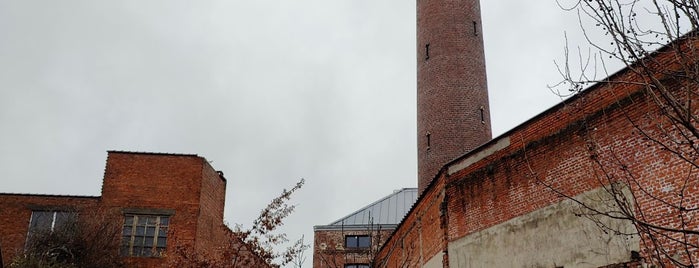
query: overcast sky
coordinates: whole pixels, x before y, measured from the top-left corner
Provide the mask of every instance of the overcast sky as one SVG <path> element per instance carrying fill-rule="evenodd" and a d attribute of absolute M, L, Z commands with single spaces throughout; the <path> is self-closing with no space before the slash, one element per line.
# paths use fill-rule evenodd
<path fill-rule="evenodd" d="M 294 199 L 298 210 L 289 218 L 284 230 L 293 238 L 304 234 L 310 242 L 313 225 L 327 224 L 403 187 L 416 187 L 416 111 L 415 0 L 322 0 L 188 1 L 0 0 L 0 192 L 84 195 L 100 195 L 107 150 L 192 153 L 205 157 L 215 169 L 223 171 L 228 180 L 225 220 L 248 226 L 270 199 L 303 177 L 308 182 Z M 493 130 L 497 136 L 561 101 L 545 87 L 560 78 L 552 61 L 563 58 L 564 30 L 577 32 L 576 14 L 560 11 L 554 1 L 481 1 Z M 580 41 L 569 33 L 570 44 Z"/>

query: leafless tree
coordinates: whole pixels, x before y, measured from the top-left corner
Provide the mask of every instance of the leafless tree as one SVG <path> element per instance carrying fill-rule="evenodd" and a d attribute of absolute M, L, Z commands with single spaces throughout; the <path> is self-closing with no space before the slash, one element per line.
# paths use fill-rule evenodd
<path fill-rule="evenodd" d="M 597 121 L 590 116 L 583 120 L 580 133 L 584 137 L 592 169 L 591 174 L 606 191 L 613 206 L 602 209 L 580 200 L 574 200 L 587 209 L 585 213 L 592 219 L 603 217 L 631 222 L 641 239 L 641 257 L 643 262 L 665 267 L 696 267 L 699 263 L 699 217 L 699 109 L 697 105 L 699 94 L 699 3 L 695 0 L 556 0 L 562 9 L 577 13 L 582 32 L 590 49 L 577 49 L 577 60 L 571 59 L 569 46 L 565 46 L 565 61 L 556 65 L 562 77 L 561 81 L 549 87 L 556 93 L 565 96 L 581 93 L 590 84 L 615 86 L 619 93 L 628 88 L 628 95 L 618 99 L 606 113 L 618 112 L 629 127 L 629 135 L 638 139 L 639 152 L 656 159 L 657 168 L 636 162 L 628 154 L 628 147 L 610 142 L 604 133 L 596 132 Z M 613 65 L 624 67 L 623 74 L 611 76 L 607 67 Z M 549 189 L 565 196 L 559 187 L 548 184 Z M 599 221 L 600 227 L 616 231 Z"/>
<path fill-rule="evenodd" d="M 178 245 L 170 262 L 170 266 L 187 267 L 279 267 L 291 264 L 303 263 L 303 253 L 309 246 L 304 243 L 303 236 L 281 252 L 275 248 L 285 245 L 289 241 L 285 233 L 276 233 L 277 228 L 283 225 L 283 220 L 294 211 L 295 205 L 289 204 L 292 194 L 301 188 L 306 181 L 302 178 L 294 187 L 289 190 L 284 189 L 280 195 L 272 200 L 254 221 L 250 229 L 243 229 L 239 224 L 232 230 L 226 226 L 220 226 L 224 229 L 226 243 L 221 248 L 219 254 L 207 254 L 194 252 L 191 246 L 183 245 Z"/>
<path fill-rule="evenodd" d="M 282 252 L 276 252 L 274 248 L 284 244 L 289 241 L 285 233 L 275 233 L 276 229 L 283 225 L 283 220 L 291 214 L 295 210 L 295 205 L 288 204 L 292 194 L 304 185 L 305 180 L 301 179 L 294 187 L 289 190 L 284 189 L 280 195 L 272 200 L 253 223 L 250 229 L 244 230 L 238 225 L 233 232 L 253 251 L 255 255 L 259 256 L 276 267 L 283 266 L 293 262 L 300 252 L 305 251 L 309 246 L 303 243 L 303 237 L 296 241 Z"/>
<path fill-rule="evenodd" d="M 302 268 L 304 264 L 307 259 L 305 255 L 305 250 L 299 250 L 292 259 L 291 263 L 292 263 L 294 268 Z M 302 234 L 302 237 L 297 241 L 302 245 L 306 245 L 304 241 L 304 237 Z"/>

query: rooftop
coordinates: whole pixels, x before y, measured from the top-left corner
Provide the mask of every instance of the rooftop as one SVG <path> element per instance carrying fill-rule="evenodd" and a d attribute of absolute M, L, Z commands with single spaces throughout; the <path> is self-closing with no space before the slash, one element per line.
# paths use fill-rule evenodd
<path fill-rule="evenodd" d="M 404 188 L 395 191 L 391 194 L 372 203 L 350 214 L 327 225 L 315 226 L 314 229 L 332 229 L 356 226 L 381 225 L 397 225 L 407 213 L 415 202 L 418 196 L 418 192 L 417 188 Z"/>

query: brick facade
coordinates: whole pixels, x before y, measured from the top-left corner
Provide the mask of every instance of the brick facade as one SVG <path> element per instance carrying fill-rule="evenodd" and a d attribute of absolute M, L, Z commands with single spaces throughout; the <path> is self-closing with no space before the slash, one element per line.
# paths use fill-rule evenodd
<path fill-rule="evenodd" d="M 194 253 L 210 256 L 220 253 L 224 248 L 240 242 L 231 241 L 230 230 L 223 224 L 223 212 L 225 201 L 226 180 L 221 172 L 214 170 L 204 158 L 196 155 L 144 153 L 109 151 L 107 161 L 102 189 L 102 195 L 98 197 L 59 196 L 10 194 L 0 194 L 0 243 L 5 265 L 9 264 L 15 255 L 22 252 L 27 238 L 28 227 L 33 210 L 72 210 L 80 212 L 86 209 L 94 210 L 117 211 L 122 215 L 169 215 L 169 224 L 167 234 L 166 254 L 158 257 L 124 257 L 129 267 L 165 267 L 178 247 L 184 247 Z M 249 259 L 257 260 L 249 265 L 255 267 L 267 267 L 253 256 L 245 256 Z M 120 216 L 118 220 L 124 223 L 124 217 Z"/>
<path fill-rule="evenodd" d="M 343 268 L 347 264 L 373 264 L 374 257 L 383 244 L 384 240 L 393 232 L 393 228 L 383 228 L 376 226 L 377 227 L 356 228 L 345 230 L 316 230 L 314 237 L 313 267 L 320 268 Z M 370 237 L 371 243 L 370 247 L 366 248 L 349 248 L 345 247 L 345 240 L 346 236 L 353 236 L 356 235 L 366 235 Z"/>
<path fill-rule="evenodd" d="M 82 196 L 37 195 L 13 194 L 0 194 L 0 243 L 4 265 L 8 265 L 14 256 L 20 253 L 24 250 L 24 245 L 27 238 L 30 218 L 33 210 L 55 210 L 95 208 L 98 204 L 100 197 Z"/>
<path fill-rule="evenodd" d="M 695 208 L 699 198 L 699 178 L 693 165 L 672 154 L 669 149 L 662 149 L 653 139 L 668 142 L 679 133 L 667 133 L 670 123 L 645 89 L 636 82 L 645 79 L 626 69 L 608 78 L 608 83 L 600 83 L 588 89 L 444 166 L 378 254 L 379 267 L 484 267 L 490 265 L 480 262 L 479 255 L 498 254 L 501 260 L 515 256 L 514 252 L 499 252 L 497 248 L 487 248 L 488 243 L 508 233 L 489 234 L 489 230 L 499 226 L 515 226 L 512 221 L 530 221 L 532 226 L 524 226 L 540 233 L 552 232 L 552 228 L 536 227 L 537 219 L 531 219 L 535 213 L 556 207 L 570 198 L 605 189 L 614 185 L 625 185 L 632 194 L 634 213 L 649 224 L 682 229 L 681 221 L 688 221 L 685 226 L 699 226 Z M 557 245 L 556 250 L 581 253 L 576 256 L 560 260 L 552 253 L 540 252 L 545 245 L 557 242 L 558 233 L 549 233 L 543 240 L 531 242 L 531 246 L 519 248 L 517 253 L 531 258 L 506 267 L 555 267 L 588 267 L 596 257 L 590 248 L 580 247 L 573 243 Z M 624 259 L 598 265 L 612 267 L 620 262 L 639 262 L 633 258 L 649 258 L 657 247 L 662 247 L 669 251 L 667 255 L 685 261 L 699 257 L 696 251 L 684 252 L 681 246 L 682 235 L 661 232 L 654 246 L 647 236 L 612 234 L 615 238 L 630 241 Z M 667 47 L 654 54 L 650 66 L 667 71 L 678 66 L 676 54 Z M 465 239 L 476 239 L 485 252 L 460 252 L 458 246 Z M 696 37 L 691 36 L 676 43 L 688 49 L 697 49 Z M 576 210 L 558 209 L 555 213 L 572 215 Z M 694 104 L 691 114 L 699 114 L 699 108 Z M 655 72 L 656 79 L 665 79 L 663 73 Z M 688 242 L 696 244 L 697 238 L 690 235 Z M 670 90 L 686 89 L 679 86 Z M 679 203 L 687 206 L 678 208 Z"/>
<path fill-rule="evenodd" d="M 376 254 L 386 240 L 406 214 L 414 203 L 418 195 L 418 188 L 405 188 L 396 190 L 392 193 L 350 214 L 327 225 L 314 225 L 313 267 L 317 268 L 374 267 Z M 360 237 L 364 239 L 363 243 L 353 244 Z"/>
<path fill-rule="evenodd" d="M 377 255 L 375 260 L 376 264 L 374 267 L 421 267 L 433 256 L 446 249 L 446 239 L 445 232 L 446 216 L 443 212 L 444 198 L 443 186 L 444 180 L 440 178 L 436 178 L 421 195 L 412 209 L 388 239 Z"/>

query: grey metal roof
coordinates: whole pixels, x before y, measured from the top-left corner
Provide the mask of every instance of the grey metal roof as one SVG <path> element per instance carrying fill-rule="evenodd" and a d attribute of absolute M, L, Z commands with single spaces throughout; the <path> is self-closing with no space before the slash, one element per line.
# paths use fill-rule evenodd
<path fill-rule="evenodd" d="M 363 225 L 373 224 L 388 225 L 395 225 L 399 223 L 410 209 L 415 202 L 418 196 L 417 188 L 405 188 L 396 190 L 391 194 L 359 210 L 331 223 L 327 226 L 340 226 Z"/>

